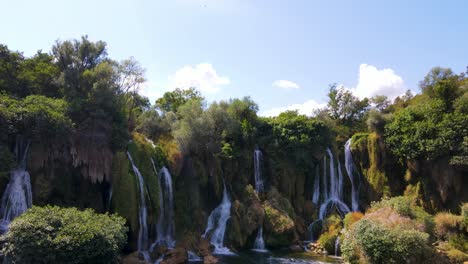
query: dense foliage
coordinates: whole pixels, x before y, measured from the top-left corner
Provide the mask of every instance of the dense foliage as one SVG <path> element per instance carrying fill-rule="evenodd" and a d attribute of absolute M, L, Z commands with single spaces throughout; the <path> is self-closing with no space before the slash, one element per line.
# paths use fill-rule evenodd
<path fill-rule="evenodd" d="M 468 136 L 468 113 L 465 106 L 468 89 L 466 85 L 467 81 L 464 74 L 458 75 L 453 74 L 450 69 L 443 69 L 436 67 L 430 71 L 421 84 L 422 94 L 412 98 L 409 106 L 396 112 L 392 121 L 388 123 L 385 130 L 386 142 L 391 150 L 397 157 L 408 160 L 423 159 L 432 160 L 442 156 L 451 156 L 456 155 L 462 151 L 461 147 L 464 137 Z"/>
<path fill-rule="evenodd" d="M 342 245 L 342 253 L 345 260 L 351 263 L 360 263 L 364 262 L 375 263 L 421 263 L 430 259 L 431 255 L 429 245 L 433 224 L 432 217 L 428 214 L 420 207 L 412 205 L 409 199 L 405 197 L 397 197 L 389 199 L 385 199 L 378 203 L 374 203 L 365 216 L 350 226 L 348 218 L 348 227 L 345 233 Z"/>
<path fill-rule="evenodd" d="M 2 238 L 5 243 L 3 254 L 13 263 L 111 263 L 117 263 L 120 250 L 126 242 L 126 233 L 125 220 L 117 215 L 97 214 L 90 210 L 80 211 L 74 208 L 62 208 L 53 206 L 34 207 L 15 219 L 10 225 L 9 230 Z"/>

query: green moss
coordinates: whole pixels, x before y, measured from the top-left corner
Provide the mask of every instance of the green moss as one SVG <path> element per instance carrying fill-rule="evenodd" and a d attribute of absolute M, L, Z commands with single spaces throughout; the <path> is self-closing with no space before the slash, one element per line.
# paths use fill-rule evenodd
<path fill-rule="evenodd" d="M 367 144 L 369 133 L 357 133 L 352 136 L 351 147 L 352 150 L 358 150 L 362 152 L 367 149 Z"/>
<path fill-rule="evenodd" d="M 125 152 L 117 152 L 114 157 L 113 164 L 113 189 L 112 206 L 115 212 L 122 216 L 126 219 L 131 231 L 134 235 L 134 239 L 138 231 L 138 195 L 136 177 L 130 172 L 131 168 Z"/>
<path fill-rule="evenodd" d="M 157 172 L 166 164 L 165 156 L 160 148 L 154 145 L 142 135 L 138 133 L 132 133 L 132 141 L 128 145 L 128 149 L 145 182 L 146 196 L 149 205 L 148 220 L 148 224 L 156 224 L 158 218 L 157 217 L 159 210 L 159 183 Z M 131 167 L 129 173 L 135 177 Z M 153 166 L 152 159 L 154 162 L 154 168 Z M 137 194 L 139 191 L 137 188 Z"/>
<path fill-rule="evenodd" d="M 368 135 L 367 147 L 368 145 L 369 162 L 370 166 L 365 175 L 368 181 L 376 193 L 380 195 L 387 196 L 391 196 L 390 189 L 388 185 L 388 179 L 383 168 L 383 163 L 381 159 L 382 151 L 379 144 L 380 138 L 376 133 L 372 133 Z"/>
<path fill-rule="evenodd" d="M 279 210 L 275 208 L 267 201 L 264 206 L 265 214 L 266 238 L 266 245 L 273 247 L 277 247 L 289 245 L 294 234 L 294 222 L 286 213 Z"/>

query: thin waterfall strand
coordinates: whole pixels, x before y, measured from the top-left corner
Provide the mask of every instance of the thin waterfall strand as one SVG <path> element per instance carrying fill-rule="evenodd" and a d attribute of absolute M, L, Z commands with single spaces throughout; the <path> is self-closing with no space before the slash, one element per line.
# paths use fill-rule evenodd
<path fill-rule="evenodd" d="M 135 175 L 137 176 L 139 192 L 140 199 L 139 208 L 139 212 L 138 216 L 139 220 L 139 231 L 138 236 L 137 247 L 138 251 L 143 253 L 145 255 L 145 259 L 147 259 L 148 240 L 149 236 L 148 234 L 147 215 L 147 209 L 145 196 L 144 179 L 142 175 L 137 167 L 134 162 L 130 153 L 127 150 L 127 155 L 130 162 Z"/>
<path fill-rule="evenodd" d="M 170 174 L 167 168 L 163 167 L 159 173 L 159 178 L 160 190 L 159 195 L 160 213 L 157 225 L 157 237 L 156 244 L 165 246 L 171 248 L 175 246 L 174 233 L 174 196 L 172 186 L 172 179 Z M 152 159 L 153 165 L 154 163 Z"/>
<path fill-rule="evenodd" d="M 314 182 L 314 184 L 313 189 L 314 187 L 312 201 L 315 205 L 318 205 L 320 193 L 320 180 L 319 167 L 317 164 L 316 168 L 316 172 Z"/>
<path fill-rule="evenodd" d="M 360 179 L 360 175 L 354 163 L 352 154 L 350 146 L 351 146 L 352 140 L 351 138 L 346 142 L 345 147 L 345 167 L 349 178 L 351 182 L 351 198 L 352 206 L 351 206 L 353 211 L 359 211 L 359 199 Z"/>
<path fill-rule="evenodd" d="M 255 186 L 255 190 L 258 192 L 256 193 L 264 192 L 264 181 L 262 175 L 262 167 L 263 155 L 260 149 L 257 148 L 254 152 L 254 166 Z"/>
<path fill-rule="evenodd" d="M 263 154 L 260 149 L 257 148 L 254 152 L 254 175 L 255 181 L 256 191 L 259 195 L 259 193 L 264 191 L 264 180 L 262 176 L 262 170 Z M 255 240 L 253 250 L 261 252 L 266 250 L 264 241 L 263 236 L 263 223 L 261 223 Z"/>

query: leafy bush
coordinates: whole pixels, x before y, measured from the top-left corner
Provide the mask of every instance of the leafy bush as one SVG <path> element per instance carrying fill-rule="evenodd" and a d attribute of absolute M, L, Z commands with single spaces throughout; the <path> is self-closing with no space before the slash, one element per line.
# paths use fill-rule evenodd
<path fill-rule="evenodd" d="M 468 262 L 468 254 L 465 253 L 457 249 L 452 249 L 448 251 L 447 250 L 447 255 L 450 260 L 454 263 L 465 263 L 467 260 Z"/>
<path fill-rule="evenodd" d="M 364 219 L 355 224 L 352 228 L 345 233 L 345 237 L 341 248 L 344 259 L 351 263 L 360 263 L 364 262 L 377 263 L 422 263 L 428 252 L 428 234 L 412 229 L 407 230 L 401 228 L 391 229 L 376 221 Z"/>
<path fill-rule="evenodd" d="M 434 220 L 432 216 L 428 213 L 421 207 L 413 204 L 410 198 L 402 196 L 397 196 L 399 197 L 385 198 L 380 201 L 372 203 L 371 208 L 369 212 L 375 211 L 382 208 L 388 207 L 393 209 L 399 214 L 403 216 L 409 217 L 411 219 L 415 220 L 420 224 L 424 225 L 425 232 L 432 235 L 434 230 Z"/>
<path fill-rule="evenodd" d="M 440 238 L 447 238 L 450 233 L 453 233 L 458 231 L 460 227 L 462 221 L 462 217 L 449 213 L 441 212 L 443 213 L 439 213 L 434 217 L 435 225 L 435 231 L 436 235 Z"/>
<path fill-rule="evenodd" d="M 9 226 L 9 230 L 2 238 L 6 244 L 2 253 L 13 263 L 96 263 L 117 263 L 118 254 L 126 241 L 126 233 L 125 220 L 117 215 L 97 214 L 90 209 L 80 211 L 75 208 L 62 208 L 55 206 L 48 206 L 44 207 L 33 207 L 13 221 Z"/>
<path fill-rule="evenodd" d="M 364 215 L 360 212 L 353 212 L 346 214 L 346 215 L 343 220 L 344 226 L 347 229 L 349 229 L 352 225 L 360 220 Z"/>
<path fill-rule="evenodd" d="M 339 234 L 338 230 L 334 230 L 332 231 L 328 231 L 322 234 L 321 235 L 318 240 L 318 244 L 319 244 L 330 254 L 334 254 L 335 250 L 335 243 L 337 238 Z"/>
<path fill-rule="evenodd" d="M 464 252 L 468 252 L 468 239 L 466 235 L 462 234 L 456 234 L 449 237 L 449 245 L 456 249 L 460 250 Z"/>

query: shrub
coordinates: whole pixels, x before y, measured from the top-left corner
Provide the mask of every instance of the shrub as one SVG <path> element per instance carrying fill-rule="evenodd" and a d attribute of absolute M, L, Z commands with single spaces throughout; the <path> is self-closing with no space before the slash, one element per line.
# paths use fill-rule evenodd
<path fill-rule="evenodd" d="M 436 235 L 440 238 L 447 238 L 450 233 L 452 233 L 457 232 L 460 227 L 462 221 L 462 217 L 450 213 L 442 212 L 443 213 L 439 213 L 434 217 L 435 225 L 435 231 Z"/>
<path fill-rule="evenodd" d="M 62 208 L 55 206 L 48 206 L 44 207 L 33 207 L 13 221 L 9 226 L 9 230 L 2 238 L 6 244 L 2 253 L 13 263 L 76 263 L 117 263 L 118 255 L 126 240 L 126 233 L 125 220 L 117 215 L 97 214 L 89 208 L 81 212 L 75 208 Z"/>
<path fill-rule="evenodd" d="M 364 219 L 355 224 L 352 228 L 345 233 L 345 237 L 342 246 L 342 254 L 345 260 L 351 263 L 360 263 L 364 262 L 377 263 L 420 263 L 428 254 L 428 234 L 412 229 L 406 230 L 401 228 L 391 229 L 375 221 Z"/>
<path fill-rule="evenodd" d="M 375 211 L 381 208 L 388 207 L 392 208 L 399 214 L 410 218 L 414 220 L 420 224 L 424 225 L 425 232 L 432 235 L 434 230 L 434 220 L 432 216 L 428 213 L 421 207 L 413 204 L 410 198 L 402 196 L 390 198 L 385 198 L 378 202 L 374 202 L 371 207 L 370 212 Z"/>
<path fill-rule="evenodd" d="M 463 203 L 461 206 L 461 215 L 462 219 L 461 228 L 464 229 L 465 232 L 468 232 L 468 203 Z"/>
<path fill-rule="evenodd" d="M 457 234 L 450 236 L 450 237 L 448 241 L 450 246 L 451 246 L 456 249 L 460 250 L 464 252 L 468 252 L 468 238 L 463 234 Z"/>
<path fill-rule="evenodd" d="M 467 260 L 468 262 L 468 254 L 456 249 L 452 249 L 447 252 L 447 253 L 448 258 L 450 259 L 452 263 L 465 263 Z"/>
<path fill-rule="evenodd" d="M 344 225 L 345 228 L 348 229 L 355 223 L 359 221 L 364 215 L 360 212 L 351 212 L 346 215 L 343 221 Z"/>
<path fill-rule="evenodd" d="M 338 229 L 332 231 L 328 231 L 322 234 L 321 235 L 318 240 L 318 244 L 319 244 L 330 254 L 334 254 L 335 250 L 335 243 L 337 238 L 339 234 Z"/>

